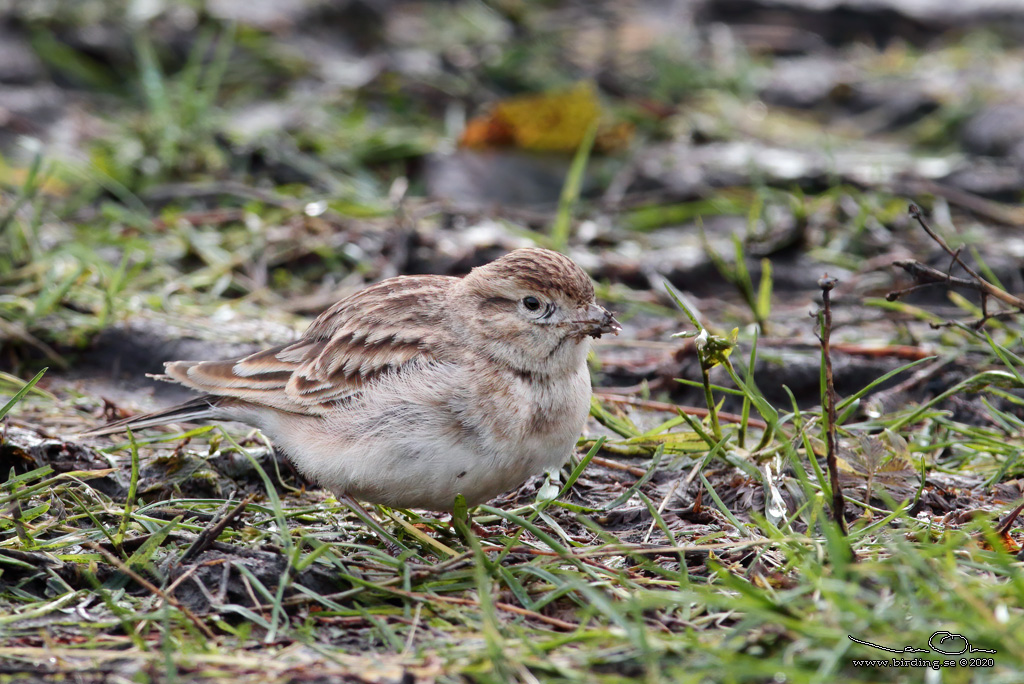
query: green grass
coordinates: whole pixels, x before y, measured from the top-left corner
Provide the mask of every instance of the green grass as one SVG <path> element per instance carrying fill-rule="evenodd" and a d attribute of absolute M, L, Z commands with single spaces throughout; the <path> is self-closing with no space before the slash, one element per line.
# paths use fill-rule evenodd
<path fill-rule="evenodd" d="M 782 674 L 794 681 L 875 681 L 888 678 L 883 670 L 855 668 L 853 659 L 880 657 L 847 637 L 893 647 L 923 646 L 936 630 L 964 634 L 976 648 L 997 649 L 996 669 L 944 668 L 948 681 L 1008 681 L 1024 650 L 1018 606 L 1024 598 L 1024 576 L 1012 555 L 985 548 L 985 522 L 949 530 L 898 512 L 855 525 L 848 541 L 835 534 L 813 482 L 802 512 L 777 526 L 757 518 L 712 540 L 681 539 L 642 544 L 621 541 L 602 529 L 598 512 L 556 500 L 513 510 L 483 506 L 475 517 L 497 533 L 482 539 L 466 528 L 464 541 L 447 538 L 455 557 L 438 557 L 434 549 L 394 528 L 407 551 L 395 556 L 364 535 L 331 501 L 283 492 L 246 508 L 240 528 L 225 530 L 218 540 L 238 553 L 228 561 L 249 593 L 220 601 L 200 618 L 217 636 L 207 640 L 189 619 L 109 567 L 89 543 L 109 544 L 124 565 L 146 576 L 166 593 L 193 565 L 175 566 L 204 524 L 194 515 L 214 512 L 227 501 L 181 499 L 130 508 L 92 488 L 85 472 L 52 477 L 44 468 L 3 484 L 1 502 L 20 511 L 0 533 L 4 583 L 1 654 L 7 663 L 42 663 L 51 647 L 30 647 L 43 629 L 51 639 L 74 634 L 75 641 L 58 649 L 70 661 L 90 664 L 117 656 L 140 670 L 212 678 L 234 676 L 249 663 L 261 667 L 288 643 L 325 674 L 351 666 L 348 658 L 334 659 L 354 647 L 382 654 L 383 661 L 421 668 L 439 657 L 443 673 L 486 681 L 518 680 L 528 672 L 547 681 L 620 681 L 623 677 L 657 681 L 761 681 Z M 130 551 L 110 537 L 119 519 L 128 520 L 126 540 L 149 540 Z M 243 551 L 260 554 L 273 573 L 248 566 Z M 444 527 L 411 513 L 398 512 L 444 536 Z M 317 567 L 335 586 L 310 588 Z M 178 510 L 173 521 L 149 514 L 156 507 Z M 88 603 L 89 620 L 61 608 Z M 67 502 L 60 517 L 52 509 L 52 496 Z M 845 548 L 853 549 L 858 562 L 843 562 Z M 587 543 L 578 541 L 583 528 L 594 534 Z M 218 563 L 214 556 L 199 556 L 199 563 Z"/>

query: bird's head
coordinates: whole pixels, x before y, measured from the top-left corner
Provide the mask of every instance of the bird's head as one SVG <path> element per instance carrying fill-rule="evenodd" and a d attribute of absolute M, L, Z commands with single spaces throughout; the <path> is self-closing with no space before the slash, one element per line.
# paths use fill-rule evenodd
<path fill-rule="evenodd" d="M 608 333 L 618 333 L 622 328 L 610 312 L 595 302 L 593 282 L 579 266 L 562 254 L 548 249 L 528 248 L 516 250 L 490 263 L 475 269 L 462 280 L 453 292 L 453 305 L 468 314 L 465 319 L 467 336 L 495 361 L 507 364 L 522 372 L 555 374 L 577 370 L 589 348 L 589 339 Z"/>

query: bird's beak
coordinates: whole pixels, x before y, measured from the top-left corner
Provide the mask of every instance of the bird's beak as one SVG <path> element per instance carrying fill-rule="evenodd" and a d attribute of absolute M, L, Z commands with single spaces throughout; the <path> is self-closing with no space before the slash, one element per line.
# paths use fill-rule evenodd
<path fill-rule="evenodd" d="M 622 329 L 621 325 L 608 310 L 596 304 L 592 303 L 588 305 L 584 319 L 581 321 L 583 325 L 585 333 L 591 337 L 598 338 L 607 333 L 618 334 Z"/>

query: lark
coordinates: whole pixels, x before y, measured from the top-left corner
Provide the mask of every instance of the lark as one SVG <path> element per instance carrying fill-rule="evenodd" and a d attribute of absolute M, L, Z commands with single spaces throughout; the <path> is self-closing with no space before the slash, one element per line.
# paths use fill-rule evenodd
<path fill-rule="evenodd" d="M 395 507 L 449 511 L 459 493 L 473 506 L 517 487 L 530 477 L 563 464 L 572 453 L 589 411 L 592 390 L 587 360 L 592 339 L 622 330 L 614 316 L 595 302 L 593 281 L 574 261 L 550 249 L 518 249 L 461 277 L 430 275 L 391 277 L 345 298 L 321 314 L 297 341 L 229 360 L 168 362 L 158 379 L 176 382 L 203 394 L 186 403 L 101 427 L 89 436 L 180 422 L 237 421 L 259 428 L 308 477 L 340 497 Z"/>

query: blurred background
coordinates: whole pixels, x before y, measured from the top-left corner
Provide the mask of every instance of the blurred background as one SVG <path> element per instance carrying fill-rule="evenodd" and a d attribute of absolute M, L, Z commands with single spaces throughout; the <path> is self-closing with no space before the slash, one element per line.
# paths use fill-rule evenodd
<path fill-rule="evenodd" d="M 605 352 L 603 383 L 623 387 L 662 383 L 680 372 L 679 345 L 665 340 L 687 324 L 664 293 L 665 279 L 691 296 L 691 304 L 712 324 L 814 343 L 806 316 L 824 271 L 841 278 L 836 297 L 860 301 L 894 286 L 885 264 L 912 253 L 925 258 L 937 248 L 911 229 L 905 214 L 908 198 L 924 204 L 940 227 L 956 227 L 1012 290 L 1020 281 L 1024 129 L 1024 5 L 1018 2 L 757 0 L 475 1 L 426 2 L 213 0 L 188 2 L 83 0 L 76 2 L 5 2 L 0 8 L 0 367 L 11 372 L 49 362 L 78 377 L 135 378 L 169 358 L 226 354 L 295 336 L 313 314 L 366 283 L 400 273 L 461 273 L 514 247 L 537 244 L 565 250 L 596 277 L 601 297 L 621 314 L 634 347 Z M 852 338 L 898 341 L 909 333 L 876 310 L 837 323 Z M 753 297 L 768 268 L 771 304 Z M 816 359 L 810 358 L 808 390 L 816 400 Z"/>

